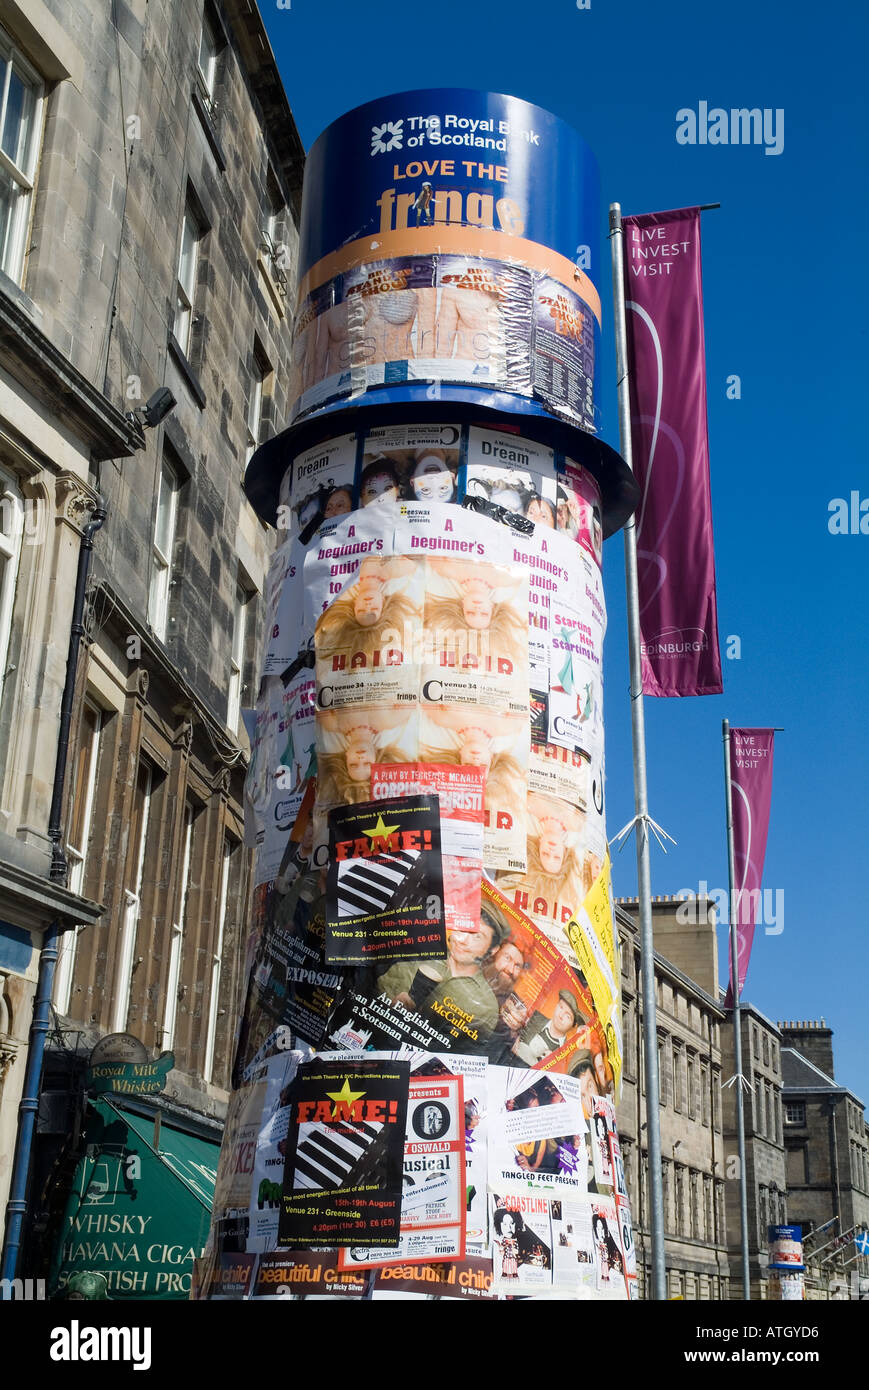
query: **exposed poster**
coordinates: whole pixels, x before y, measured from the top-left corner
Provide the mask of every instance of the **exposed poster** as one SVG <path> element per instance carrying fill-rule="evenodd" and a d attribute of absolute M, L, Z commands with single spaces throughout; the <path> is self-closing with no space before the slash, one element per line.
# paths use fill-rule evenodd
<path fill-rule="evenodd" d="M 634 1300 L 638 1298 L 638 1280 L 636 1254 L 636 1248 L 634 1239 L 630 1207 L 626 1198 L 616 1197 L 617 1216 L 625 1267 L 629 1299 Z"/>
<path fill-rule="evenodd" d="M 489 1128 L 489 1185 L 498 1190 L 507 1186 L 569 1197 L 586 1190 L 587 1178 L 586 1128 L 579 1083 L 572 1077 L 489 1066 L 487 1080 L 490 1105 Z"/>
<path fill-rule="evenodd" d="M 395 1248 L 398 1240 L 402 1189 L 402 1165 L 410 1067 L 402 1062 L 332 1062 L 322 1057 L 300 1066 L 293 1089 L 279 1230 L 280 1244 L 305 1247 L 339 1246 L 358 1244 Z"/>
<path fill-rule="evenodd" d="M 438 797 L 419 794 L 336 808 L 329 812 L 329 863 L 327 871 L 327 896 L 325 956 L 328 963 L 363 964 L 374 961 L 444 957 L 446 952 Z"/>
<path fill-rule="evenodd" d="M 250 974 L 233 1075 L 239 1076 L 247 1069 L 266 1036 L 280 1023 L 314 1047 L 323 1039 L 329 1015 L 343 983 L 339 974 L 325 963 L 323 948 L 325 931 L 324 908 L 317 871 L 299 874 L 286 888 L 279 878 L 269 891 L 265 925 L 258 942 Z"/>
<path fill-rule="evenodd" d="M 482 769 L 472 766 L 416 763 L 404 765 L 375 765 L 372 770 L 371 788 L 374 801 L 397 796 L 406 797 L 428 793 L 437 795 L 439 807 L 444 897 L 445 924 L 448 930 L 475 931 L 479 929 L 481 880 L 483 857 L 484 777 Z"/>
<path fill-rule="evenodd" d="M 484 1057 L 469 1055 L 441 1055 L 427 1053 L 410 1055 L 411 1069 L 413 1075 L 457 1075 L 462 1077 L 464 1102 L 465 1204 L 465 1219 L 466 1255 L 471 1256 L 488 1253 L 488 1221 L 486 1199 L 487 1184 L 489 1107 L 487 1081 L 488 1065 Z"/>
<path fill-rule="evenodd" d="M 479 560 L 446 556 L 428 558 L 426 566 L 424 623 L 425 645 L 422 658 L 421 699 L 434 704 L 476 705 L 527 717 L 529 696 L 528 639 L 527 627 L 528 579 L 519 567 L 493 565 Z"/>
<path fill-rule="evenodd" d="M 246 1252 L 247 1245 L 251 1192 L 257 1140 L 266 1092 L 266 1082 L 261 1080 L 234 1091 L 230 1099 L 222 1142 L 212 1209 L 215 1223 L 215 1253 Z"/>
<path fill-rule="evenodd" d="M 610 1155 L 613 1177 L 613 1191 L 617 1200 L 628 1200 L 628 1194 L 626 1173 L 619 1139 L 615 1127 L 609 1136 Z"/>
<path fill-rule="evenodd" d="M 241 1253 L 206 1256 L 195 1262 L 194 1289 L 192 1298 L 214 1301 L 238 1301 L 250 1298 L 256 1263 L 255 1256 Z"/>
<path fill-rule="evenodd" d="M 262 845 L 271 808 L 276 735 L 276 728 L 281 716 L 282 685 L 278 677 L 267 677 L 263 680 L 256 708 L 245 719 L 251 746 L 250 759 L 244 787 L 245 843 L 250 848 Z"/>
<path fill-rule="evenodd" d="M 490 1222 L 492 1234 L 493 1288 L 509 1294 L 521 1294 L 529 1288 L 552 1286 L 552 1253 L 548 1198 L 540 1196 L 511 1193 L 500 1195 L 494 1191 L 490 1196 Z"/>
<path fill-rule="evenodd" d="M 218 1219 L 217 1246 L 225 1252 L 244 1251 L 252 1253 L 273 1248 L 276 1242 L 288 1117 L 289 1089 L 304 1055 L 299 1050 L 279 1051 L 266 1061 L 251 1083 L 241 1086 L 231 1097 L 218 1173 L 213 1210 Z"/>
<path fill-rule="evenodd" d="M 465 1252 L 465 1162 L 463 1085 L 461 1076 L 410 1075 L 400 1233 L 398 1249 L 386 1252 L 355 1246 L 340 1250 L 339 1267 L 345 1269 L 399 1262 L 462 1260 Z"/>
<path fill-rule="evenodd" d="M 588 471 L 570 459 L 566 459 L 559 473 L 556 520 L 557 529 L 568 534 L 593 557 L 597 565 L 601 567 L 603 536 L 601 498 L 600 490 Z"/>
<path fill-rule="evenodd" d="M 528 640 L 528 576 L 523 566 L 511 563 L 509 531 L 489 519 L 441 504 L 422 505 L 417 503 L 404 506 L 394 534 L 394 550 L 401 555 L 425 554 L 427 560 L 421 695 L 425 703 L 474 705 L 527 715 L 529 694 Z"/>
<path fill-rule="evenodd" d="M 566 1293 L 570 1291 L 576 1298 L 588 1299 L 596 1297 L 597 1280 L 594 1256 L 591 1207 L 587 1202 L 551 1203 L 551 1219 L 553 1258 L 553 1284 Z"/>
<path fill-rule="evenodd" d="M 532 793 L 539 793 L 564 800 L 583 812 L 587 812 L 592 793 L 592 779 L 591 760 L 588 754 L 546 742 L 545 735 L 542 741 L 536 742 L 532 736 L 529 759 L 528 778 L 528 790 Z"/>
<path fill-rule="evenodd" d="M 594 641 L 588 623 L 557 605 L 553 611 L 550 624 L 551 640 L 549 702 L 549 741 L 567 748 L 586 753 L 593 758 L 600 756 L 603 740 L 602 683 L 600 673 L 600 648 Z"/>

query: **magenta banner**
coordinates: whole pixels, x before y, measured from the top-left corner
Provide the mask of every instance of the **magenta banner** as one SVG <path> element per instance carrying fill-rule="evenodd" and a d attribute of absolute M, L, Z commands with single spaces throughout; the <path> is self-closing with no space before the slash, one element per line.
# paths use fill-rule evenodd
<path fill-rule="evenodd" d="M 718 641 L 709 467 L 699 208 L 624 217 L 627 329 L 633 468 L 643 494 L 637 514 L 638 578 L 640 613 L 643 693 L 654 696 L 684 696 L 722 693 L 723 687 Z"/>
<path fill-rule="evenodd" d="M 737 926 L 737 954 L 740 996 L 744 987 L 754 934 L 762 903 L 762 881 L 770 814 L 773 760 L 774 731 L 770 729 L 730 729 L 730 765 L 734 846 L 734 879 L 730 913 Z M 732 1007 L 732 966 L 725 1006 Z"/>

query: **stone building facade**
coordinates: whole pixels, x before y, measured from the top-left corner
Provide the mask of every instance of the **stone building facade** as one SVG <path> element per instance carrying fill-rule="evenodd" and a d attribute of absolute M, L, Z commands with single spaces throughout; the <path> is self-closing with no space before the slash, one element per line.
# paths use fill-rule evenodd
<path fill-rule="evenodd" d="M 686 927 L 676 919 L 678 902 L 667 897 L 653 900 L 661 1133 L 668 1297 L 722 1301 L 731 1297 L 732 1261 L 728 1248 L 727 1202 L 728 1146 L 723 1126 L 722 1093 L 722 1036 L 727 1019 L 718 997 L 714 906 L 703 903 L 696 923 Z M 635 1226 L 640 1295 L 644 1296 L 650 1275 L 645 1079 L 643 1071 L 642 1012 L 639 939 L 635 900 L 619 899 L 615 906 L 621 949 L 625 1059 L 622 1096 L 618 1108 L 618 1123 Z"/>
<path fill-rule="evenodd" d="M 869 1148 L 863 1102 L 852 1091 L 836 1082 L 831 1030 L 824 1020 L 785 1021 L 778 1025 L 782 1041 L 782 1124 L 787 1166 L 788 1208 L 791 1221 L 802 1226 L 806 1236 L 831 1222 L 827 1233 L 807 1242 L 807 1251 L 827 1246 L 826 1254 L 841 1254 L 838 1263 L 855 1252 L 853 1244 L 833 1250 L 827 1244 L 855 1228 L 869 1229 Z"/>
<path fill-rule="evenodd" d="M 51 877 L 52 847 L 48 832 L 57 758 L 59 718 L 65 679 L 77 566 L 83 530 L 95 498 L 92 477 L 100 459 L 130 459 L 141 442 L 141 431 L 71 354 L 69 338 L 55 334 L 51 305 L 30 284 L 33 234 L 46 127 L 64 91 L 77 91 L 85 84 L 88 54 L 41 0 L 7 0 L 0 12 L 0 127 L 3 131 L 0 177 L 0 1227 L 2 1231 L 13 1167 L 34 1000 L 44 944 L 55 928 L 82 922 L 90 929 L 101 917 L 101 904 L 87 898 L 79 885 Z"/>
<path fill-rule="evenodd" d="M 22 497 L 40 487 L 53 538 L 19 568 L 9 643 L 19 669 L 0 706 L 4 831 L 18 840 L 19 873 L 41 873 L 35 855 L 46 859 L 45 828 L 81 524 L 99 498 L 108 514 L 94 541 L 73 717 L 62 843 L 70 870 L 60 909 L 66 927 L 53 991 L 54 1031 L 49 1046 L 30 1201 L 46 1239 L 31 1242 L 32 1260 L 42 1260 L 62 1195 L 45 1184 L 82 1127 L 82 1075 L 91 1047 L 104 1034 L 131 1032 L 152 1056 L 171 1050 L 176 1063 L 160 1107 L 182 1129 L 219 1140 L 242 980 L 251 859 L 244 843 L 242 790 L 248 747 L 239 711 L 256 697 L 251 685 L 262 630 L 264 581 L 273 541 L 242 494 L 243 469 L 255 445 L 285 425 L 291 326 L 286 291 L 294 276 L 303 152 L 260 15 L 241 0 L 11 0 L 0 40 L 14 46 L 38 131 L 22 253 L 0 284 L 0 311 L 18 327 L 14 365 L 0 358 L 4 433 L 19 450 L 15 485 Z M 1 1027 L 26 1051 L 28 1000 L 36 967 L 30 958 L 0 1015 Z M 172 393 L 175 407 L 162 419 L 141 410 L 161 387 Z"/>
<path fill-rule="evenodd" d="M 788 1222 L 788 1198 L 782 1122 L 782 1075 L 781 1038 L 778 1028 L 748 1001 L 740 1001 L 743 1086 L 743 1109 L 746 1143 L 749 1273 L 752 1300 L 765 1298 L 767 1290 L 768 1226 Z M 733 1262 L 736 1297 L 742 1297 L 740 1196 L 739 1183 L 733 1181 L 726 1183 L 726 1216 Z M 728 1151 L 737 1154 L 736 1082 L 723 1091 L 724 1130 Z M 728 1012 L 728 1021 L 723 1033 L 723 1066 L 726 1079 L 735 1076 L 733 1016 Z"/>

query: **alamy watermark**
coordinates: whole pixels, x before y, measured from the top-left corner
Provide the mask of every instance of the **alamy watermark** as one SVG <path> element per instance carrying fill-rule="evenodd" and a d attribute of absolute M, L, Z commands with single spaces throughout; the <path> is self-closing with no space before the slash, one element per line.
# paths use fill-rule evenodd
<path fill-rule="evenodd" d="M 46 1287 L 44 1279 L 15 1279 L 2 1278 L 0 1282 L 0 1301 L 46 1301 Z"/>
<path fill-rule="evenodd" d="M 869 497 L 861 498 L 858 490 L 852 490 L 848 499 L 839 497 L 831 499 L 828 504 L 829 515 L 827 524 L 829 533 L 833 535 L 869 535 Z"/>
<path fill-rule="evenodd" d="M 765 155 L 780 155 L 784 148 L 784 110 L 780 108 L 730 108 L 710 107 L 707 101 L 700 101 L 696 111 L 691 108 L 680 108 L 676 114 L 676 142 L 682 145 L 763 145 Z"/>
<path fill-rule="evenodd" d="M 676 919 L 680 924 L 697 925 L 706 920 L 700 909 L 700 901 L 711 902 L 715 905 L 719 923 L 735 921 L 740 926 L 763 925 L 766 935 L 780 935 L 784 929 L 784 889 L 748 889 L 734 890 L 732 894 L 726 889 L 718 888 L 710 889 L 706 881 L 701 880 L 696 891 L 692 889 L 680 889 L 674 896 L 682 900 L 676 912 Z"/>
<path fill-rule="evenodd" d="M 133 1371 L 148 1370 L 151 1365 L 151 1328 L 135 1326 L 82 1326 L 76 1318 L 67 1326 L 59 1326 L 51 1329 L 49 1355 L 51 1360 L 57 1362 L 81 1361 L 116 1362 L 131 1362 Z"/>

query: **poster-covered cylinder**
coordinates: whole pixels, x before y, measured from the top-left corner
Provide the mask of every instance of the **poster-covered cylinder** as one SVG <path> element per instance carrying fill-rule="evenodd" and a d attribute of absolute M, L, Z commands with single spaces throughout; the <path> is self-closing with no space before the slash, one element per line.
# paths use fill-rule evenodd
<path fill-rule="evenodd" d="M 595 372 L 601 325 L 598 248 L 599 181 L 594 157 L 577 133 L 549 112 L 514 97 L 462 89 L 435 89 L 393 95 L 366 104 L 337 119 L 315 142 L 308 159 L 302 217 L 291 415 L 300 418 L 337 401 L 360 402 L 388 386 L 392 399 L 413 399 L 414 388 L 462 384 L 464 400 L 486 402 L 497 396 L 516 413 L 540 408 L 588 432 L 597 430 Z"/>
<path fill-rule="evenodd" d="M 257 852 L 243 1010 L 208 1253 L 196 1269 L 199 1298 L 635 1298 L 638 1271 L 615 1110 L 622 1063 L 618 944 L 612 913 L 604 809 L 602 539 L 631 509 L 612 458 L 588 450 L 599 305 L 590 274 L 574 261 L 581 243 L 595 246 L 596 181 L 589 153 L 554 117 L 515 99 L 467 92 L 423 92 L 372 103 L 333 124 L 313 149 L 306 176 L 295 394 L 298 421 L 252 459 L 247 489 L 280 532 L 266 584 L 266 637 L 246 788 L 246 836 Z M 534 329 L 534 295 L 547 283 L 550 343 L 547 372 L 534 364 L 546 336 Z"/>

